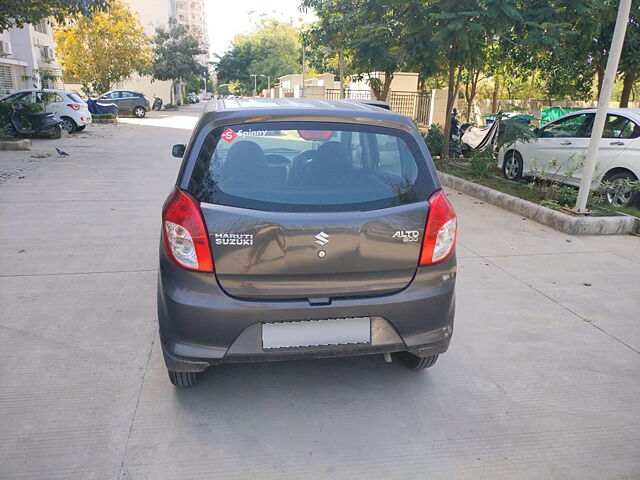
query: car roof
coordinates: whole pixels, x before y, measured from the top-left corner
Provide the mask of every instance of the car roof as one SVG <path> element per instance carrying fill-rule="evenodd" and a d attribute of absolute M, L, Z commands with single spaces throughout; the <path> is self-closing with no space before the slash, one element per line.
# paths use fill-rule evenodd
<path fill-rule="evenodd" d="M 371 124 L 406 130 L 415 129 L 413 122 L 407 117 L 375 105 L 345 100 L 293 99 L 248 98 L 242 99 L 236 98 L 215 99 L 207 103 L 203 117 L 204 122 L 224 119 L 224 123 L 230 124 L 236 121 L 240 123 L 279 121 L 318 121 L 348 123 Z"/>
<path fill-rule="evenodd" d="M 47 88 L 43 89 L 37 88 L 32 88 L 28 89 L 23 89 L 17 90 L 7 95 L 12 95 L 20 93 L 33 92 L 43 91 L 46 92 L 61 92 L 66 94 L 70 93 L 74 93 L 76 92 L 59 89 L 55 89 Z"/>
<path fill-rule="evenodd" d="M 640 121 L 640 108 L 608 108 L 607 111 L 608 114 L 620 115 L 629 116 L 633 117 L 635 120 Z M 596 113 L 597 110 L 594 108 L 589 109 L 584 109 L 571 112 L 559 118 L 563 118 L 572 115 L 588 113 Z"/>

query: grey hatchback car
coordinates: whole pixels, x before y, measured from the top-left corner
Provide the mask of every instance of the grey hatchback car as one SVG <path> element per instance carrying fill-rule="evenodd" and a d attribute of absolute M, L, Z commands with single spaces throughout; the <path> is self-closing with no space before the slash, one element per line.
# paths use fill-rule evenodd
<path fill-rule="evenodd" d="M 178 387 L 194 385 L 198 373 L 215 364 L 384 353 L 386 361 L 394 357 L 415 370 L 431 367 L 450 344 L 454 317 L 456 215 L 441 187 L 432 159 L 417 129 L 408 118 L 373 105 L 342 101 L 275 99 L 226 99 L 209 102 L 187 145 L 174 145 L 173 156 L 184 157 L 175 188 L 163 205 L 158 290 L 158 318 L 162 349 L 171 382 Z"/>
<path fill-rule="evenodd" d="M 98 100 L 107 103 L 115 103 L 118 107 L 120 114 L 132 115 L 137 118 L 144 118 L 146 114 L 151 108 L 149 100 L 143 93 L 125 90 L 115 90 L 104 94 L 98 98 Z"/>

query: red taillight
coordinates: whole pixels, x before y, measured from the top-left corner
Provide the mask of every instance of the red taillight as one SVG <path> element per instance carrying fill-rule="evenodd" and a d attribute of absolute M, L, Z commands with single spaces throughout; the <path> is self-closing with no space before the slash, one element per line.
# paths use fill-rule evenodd
<path fill-rule="evenodd" d="M 213 272 L 213 264 L 207 229 L 196 199 L 189 194 L 176 187 L 164 203 L 162 217 L 163 226 L 162 233 L 166 252 L 176 264 L 186 269 L 205 272 Z"/>
<path fill-rule="evenodd" d="M 424 234 L 419 266 L 422 266 L 434 264 L 443 261 L 450 256 L 454 249 L 457 232 L 457 220 L 455 212 L 442 190 L 437 190 L 429 199 L 429 208 L 427 221 Z"/>
<path fill-rule="evenodd" d="M 67 104 L 67 107 L 71 108 L 76 111 L 79 111 L 81 108 L 81 106 L 77 104 Z"/>
<path fill-rule="evenodd" d="M 299 136 L 305 140 L 310 141 L 325 141 L 329 139 L 333 136 L 334 132 L 332 131 L 308 130 L 298 130 Z"/>

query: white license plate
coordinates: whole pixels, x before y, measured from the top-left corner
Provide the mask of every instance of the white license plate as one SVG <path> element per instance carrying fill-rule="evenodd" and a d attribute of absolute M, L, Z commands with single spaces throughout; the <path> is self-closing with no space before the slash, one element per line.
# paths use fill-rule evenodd
<path fill-rule="evenodd" d="M 262 335 L 263 349 L 288 348 L 313 346 L 359 344 L 369 344 L 371 338 L 370 329 L 370 317 L 351 318 L 276 323 L 263 323 L 262 328 Z"/>

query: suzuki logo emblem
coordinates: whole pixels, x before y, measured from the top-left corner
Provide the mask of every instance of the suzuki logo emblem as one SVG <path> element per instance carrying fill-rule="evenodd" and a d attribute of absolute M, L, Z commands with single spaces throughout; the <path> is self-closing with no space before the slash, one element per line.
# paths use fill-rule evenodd
<path fill-rule="evenodd" d="M 329 243 L 329 235 L 322 231 L 316 235 L 315 236 L 316 240 L 315 243 L 320 246 L 323 246 Z"/>

